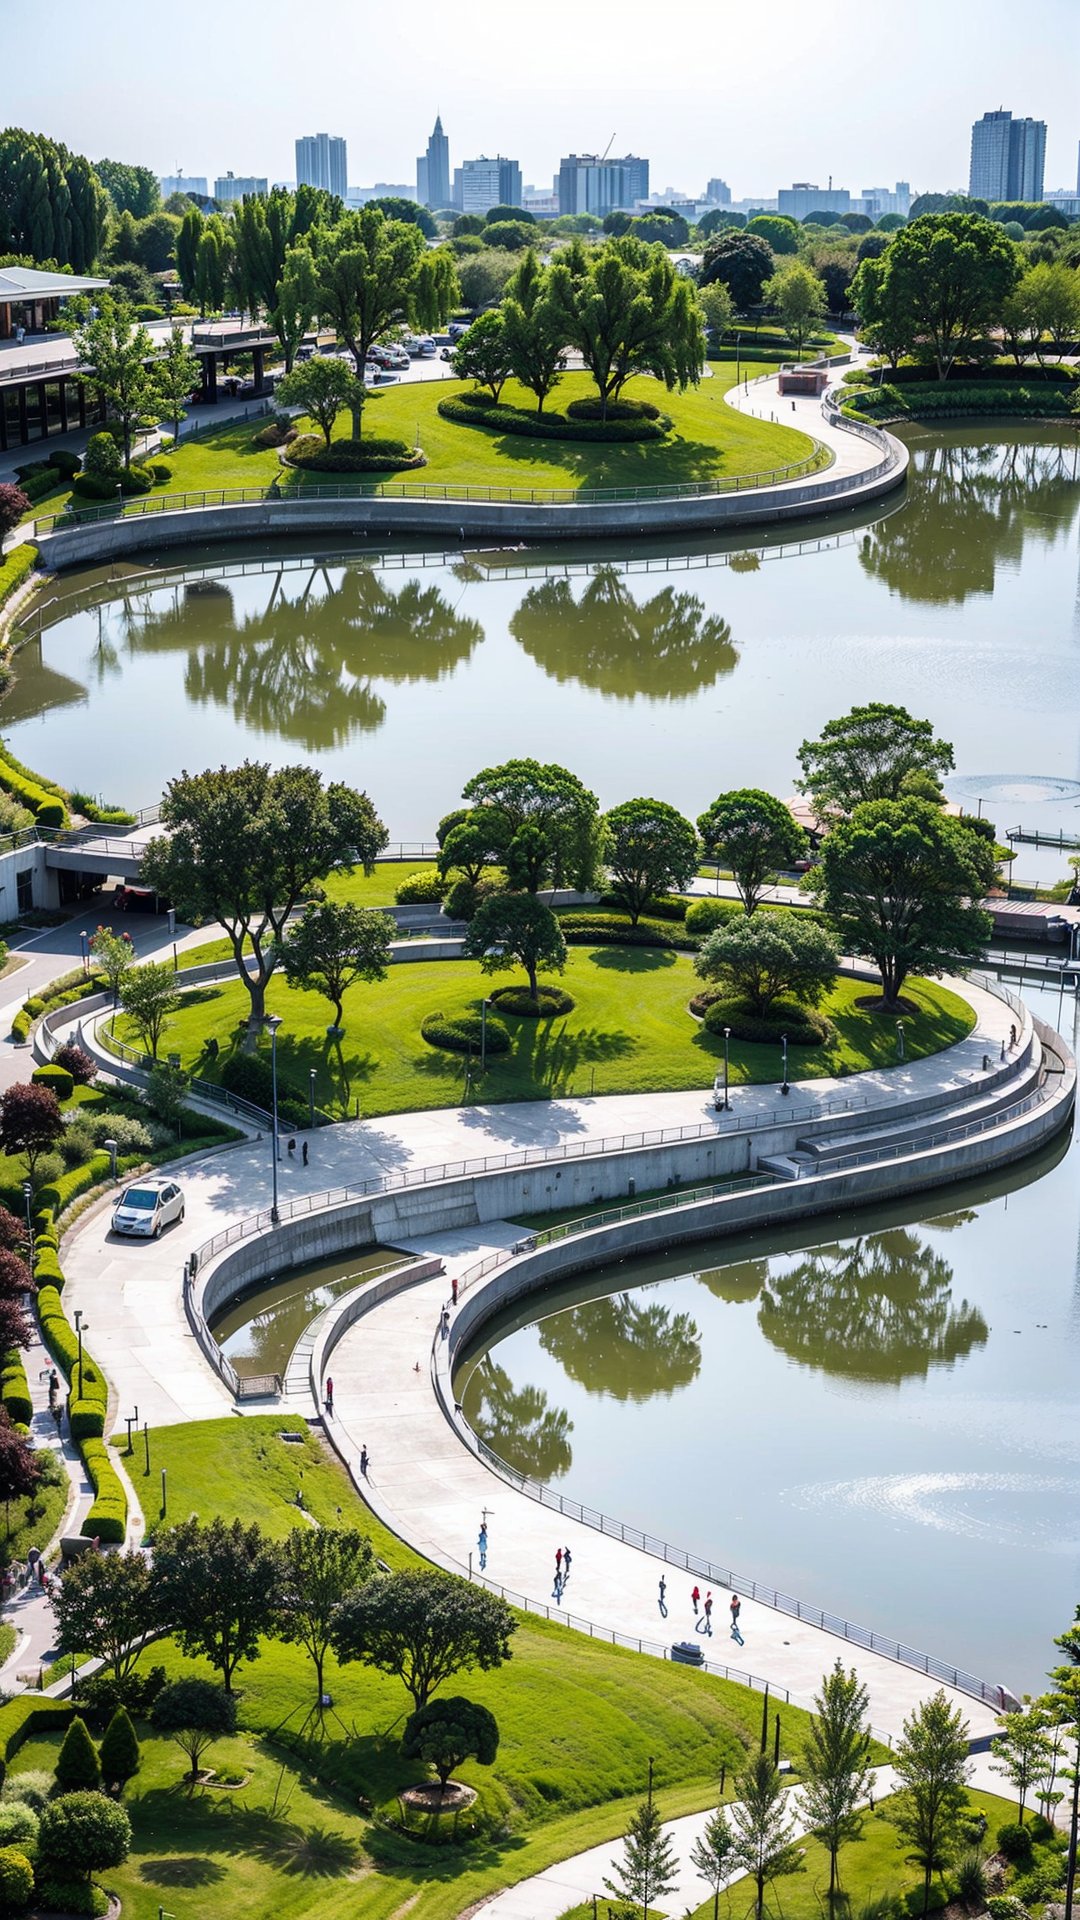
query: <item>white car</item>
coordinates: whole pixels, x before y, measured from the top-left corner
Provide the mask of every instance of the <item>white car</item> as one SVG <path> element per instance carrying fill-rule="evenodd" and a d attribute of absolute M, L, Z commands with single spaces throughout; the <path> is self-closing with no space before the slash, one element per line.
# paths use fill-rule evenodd
<path fill-rule="evenodd" d="M 174 1181 L 141 1181 L 126 1188 L 120 1196 L 112 1215 L 112 1230 L 118 1234 L 157 1238 L 164 1227 L 184 1219 L 185 1207 L 183 1192 Z"/>

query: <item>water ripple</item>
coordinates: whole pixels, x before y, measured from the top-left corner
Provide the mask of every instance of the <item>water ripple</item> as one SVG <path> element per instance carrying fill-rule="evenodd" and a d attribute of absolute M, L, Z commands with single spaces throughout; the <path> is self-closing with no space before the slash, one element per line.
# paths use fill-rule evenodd
<path fill-rule="evenodd" d="M 1080 1547 L 1080 1532 L 1073 1517 L 1080 1509 L 1080 1480 L 1020 1473 L 925 1472 L 870 1476 L 848 1480 L 805 1483 L 782 1491 L 780 1498 L 804 1509 L 842 1507 L 999 1546 L 1016 1546 L 1057 1554 L 1074 1554 Z M 1031 1502 L 1044 1496 L 1043 1511 L 1033 1510 Z"/>

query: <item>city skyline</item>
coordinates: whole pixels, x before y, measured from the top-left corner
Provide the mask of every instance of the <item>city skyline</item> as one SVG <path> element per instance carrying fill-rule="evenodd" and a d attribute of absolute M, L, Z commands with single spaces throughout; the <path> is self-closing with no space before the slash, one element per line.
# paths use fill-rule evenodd
<path fill-rule="evenodd" d="M 974 3 L 943 11 L 935 0 L 911 0 L 901 36 L 888 18 L 860 17 L 857 34 L 839 0 L 825 0 L 808 41 L 795 0 L 776 0 L 767 47 L 745 15 L 686 0 L 677 35 L 661 36 L 641 0 L 627 0 L 618 37 L 598 11 L 551 0 L 541 36 L 481 5 L 469 56 L 462 52 L 459 18 L 423 0 L 404 18 L 379 16 L 379 87 L 356 85 L 376 23 L 339 0 L 328 0 L 317 24 L 341 48 L 339 57 L 305 86 L 302 40 L 284 0 L 241 1 L 231 18 L 242 67 L 226 53 L 200 72 L 198 90 L 163 87 L 153 41 L 130 32 L 130 15 L 118 0 L 105 0 L 91 17 L 69 0 L 56 0 L 52 23 L 68 54 L 60 74 L 18 62 L 5 87 L 5 119 L 62 140 L 76 151 L 140 162 L 158 173 L 216 176 L 253 170 L 274 180 L 294 177 L 294 144 L 301 126 L 331 127 L 349 143 L 350 185 L 411 178 L 437 113 L 451 144 L 451 164 L 492 152 L 518 157 L 525 183 L 549 188 L 563 154 L 592 151 L 649 155 L 653 179 L 698 194 L 711 176 L 723 176 L 736 200 L 800 180 L 835 181 L 857 193 L 868 180 L 911 179 L 913 191 L 966 186 L 971 124 L 998 105 L 1047 122 L 1046 186 L 1069 187 L 1075 180 L 1080 113 L 1071 79 L 1080 55 L 1080 19 L 1073 0 L 1030 0 L 1021 38 L 1005 0 L 983 0 L 973 36 Z M 193 34 L 213 38 L 221 19 L 203 0 L 191 0 L 187 17 Z M 285 81 L 281 49 L 295 39 L 297 57 Z M 91 65 L 99 77 L 90 91 L 74 78 Z M 722 76 L 738 72 L 741 82 L 724 90 Z M 103 73 L 97 59 L 104 43 L 111 57 Z M 885 64 L 890 87 L 878 85 Z"/>

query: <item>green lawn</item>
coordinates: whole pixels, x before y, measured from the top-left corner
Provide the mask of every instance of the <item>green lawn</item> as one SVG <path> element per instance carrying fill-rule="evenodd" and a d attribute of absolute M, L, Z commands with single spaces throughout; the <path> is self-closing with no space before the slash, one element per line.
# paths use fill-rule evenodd
<path fill-rule="evenodd" d="M 398 1740 L 409 1700 L 400 1683 L 359 1666 L 331 1667 L 327 1682 L 335 1704 L 321 1737 L 303 1725 L 312 1690 L 311 1667 L 299 1649 L 267 1642 L 259 1660 L 241 1670 L 241 1733 L 213 1747 L 207 1764 L 254 1775 L 236 1794 L 204 1790 L 189 1799 L 179 1784 L 183 1761 L 177 1749 L 144 1734 L 143 1770 L 124 1796 L 135 1827 L 135 1850 L 124 1869 L 101 1876 L 121 1894 L 129 1920 L 154 1920 L 159 1903 L 179 1920 L 203 1920 L 208 1911 L 255 1920 L 271 1914 L 290 1920 L 389 1920 L 408 1911 L 417 1920 L 452 1920 L 495 1889 L 621 1831 L 654 1756 L 664 1817 L 675 1817 L 712 1803 L 720 1761 L 741 1754 L 760 1722 L 760 1698 L 727 1682 L 597 1642 L 537 1618 L 522 1617 L 505 1670 L 466 1676 L 463 1689 L 493 1710 L 501 1728 L 496 1766 L 458 1770 L 480 1790 L 492 1830 L 468 1849 L 424 1847 L 358 1815 L 358 1795 L 393 1817 L 399 1790 L 418 1776 L 415 1763 L 402 1762 Z M 255 1519 L 279 1536 L 298 1518 L 292 1503 L 302 1467 L 305 1505 L 316 1518 L 360 1526 L 391 1565 L 416 1558 L 380 1526 L 299 1416 L 270 1415 L 153 1430 L 149 1439 L 155 1492 L 162 1466 L 168 1467 L 169 1521 L 189 1513 Z M 52 1766 L 57 1743 L 37 1738 L 20 1749 L 14 1767 Z M 780 1708 L 784 1750 L 795 1753 L 806 1719 L 797 1709 Z M 145 1656 L 175 1671 L 190 1665 L 166 1642 Z M 137 1488 L 144 1476 L 141 1448 L 128 1463 Z M 278 1437 L 287 1428 L 303 1436 L 297 1447 Z"/>
<path fill-rule="evenodd" d="M 625 396 L 656 400 L 672 418 L 675 431 L 662 443 L 603 444 L 536 439 L 447 422 L 437 413 L 440 399 L 471 390 L 470 384 L 451 380 L 411 383 L 372 392 L 364 413 L 365 434 L 421 443 L 427 456 L 427 467 L 404 478 L 426 483 L 531 488 L 661 485 L 759 473 L 806 458 L 813 451 L 809 437 L 797 429 L 743 414 L 726 405 L 723 397 L 735 380 L 735 364 L 718 363 L 696 389 L 668 394 L 654 380 L 641 376 L 628 382 Z M 264 420 L 228 424 L 166 452 L 174 471 L 166 491 L 268 486 L 279 476 L 284 490 L 339 483 L 343 477 L 282 469 L 275 449 L 256 449 L 252 442 Z M 556 410 L 595 391 L 589 375 L 568 373 L 550 402 Z M 35 506 L 34 515 L 88 505 L 62 487 Z M 532 397 L 511 381 L 502 395 L 508 403 L 530 407 Z M 349 432 L 349 415 L 342 413 L 335 428 L 339 437 Z M 344 476 L 350 488 L 364 483 L 364 476 Z M 128 510 L 142 510 L 137 499 Z"/>
<path fill-rule="evenodd" d="M 336 902 L 342 901 L 369 908 L 392 906 L 395 902 L 397 888 L 415 872 L 431 870 L 433 862 L 428 860 L 379 861 L 369 875 L 360 866 L 348 872 L 332 872 L 323 884 L 328 898 Z M 181 969 L 232 957 L 232 945 L 228 938 L 215 932 L 208 933 L 205 942 L 181 953 Z"/>
<path fill-rule="evenodd" d="M 504 1016 L 512 1035 L 511 1053 L 491 1061 L 481 1089 L 485 1101 L 710 1087 L 724 1050 L 689 1014 L 686 1005 L 698 982 L 689 956 L 650 948 L 572 947 L 561 983 L 576 998 L 573 1013 L 553 1021 Z M 268 988 L 268 1009 L 282 1015 L 277 1059 L 283 1082 L 307 1097 L 310 1068 L 316 1068 L 316 1099 L 326 1112 L 378 1114 L 459 1105 L 464 1087 L 464 1060 L 428 1046 L 419 1035 L 426 1014 L 477 1011 L 483 991 L 515 975 L 497 976 L 488 984 L 473 961 L 453 960 L 393 965 L 385 981 L 355 986 L 345 998 L 346 1035 L 340 1053 L 325 1037 L 332 1011 L 321 997 L 291 989 L 277 976 Z M 795 1080 L 895 1062 L 895 1022 L 860 1010 L 854 1003 L 868 992 L 866 984 L 841 979 L 822 1007 L 838 1030 L 833 1048 L 791 1048 L 788 1073 Z M 187 995 L 166 1037 L 166 1051 L 179 1051 L 184 1065 L 214 1078 L 231 1049 L 241 1044 L 249 997 L 239 982 L 199 987 Z M 908 983 L 904 993 L 921 1011 L 905 1020 L 908 1058 L 936 1051 L 970 1032 L 974 1017 L 966 1003 L 935 982 Z M 780 1048 L 731 1043 L 732 1081 L 768 1082 L 780 1078 Z M 203 1050 L 211 1036 L 221 1045 L 220 1059 L 211 1062 Z M 116 1025 L 121 1039 L 138 1040 L 122 1015 Z"/>

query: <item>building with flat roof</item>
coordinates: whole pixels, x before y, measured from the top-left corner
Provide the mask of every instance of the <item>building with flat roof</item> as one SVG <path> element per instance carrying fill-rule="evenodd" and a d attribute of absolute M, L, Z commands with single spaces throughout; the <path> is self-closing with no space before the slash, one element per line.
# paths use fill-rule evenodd
<path fill-rule="evenodd" d="M 175 194 L 187 194 L 201 198 L 208 198 L 208 181 L 206 176 L 186 176 L 181 173 L 170 176 L 159 176 L 159 186 L 163 200 Z"/>
<path fill-rule="evenodd" d="M 8 339 L 21 328 L 30 333 L 45 332 L 50 322 L 58 317 L 62 301 L 72 295 L 103 290 L 110 284 L 107 280 L 51 271 L 8 266 L 0 268 L 0 339 Z"/>
<path fill-rule="evenodd" d="M 632 211 L 637 201 L 649 198 L 649 160 L 632 154 L 612 159 L 595 155 L 571 155 L 561 159 L 557 183 L 560 215 L 589 213 L 602 218 L 614 210 Z"/>
<path fill-rule="evenodd" d="M 731 207 L 731 192 L 729 186 L 722 178 L 714 177 L 708 181 L 704 196 L 705 201 L 711 206 L 727 208 Z"/>
<path fill-rule="evenodd" d="M 326 190 L 344 200 L 347 193 L 347 148 L 345 138 L 322 133 L 299 137 L 295 143 L 297 185 L 308 185 Z"/>
<path fill-rule="evenodd" d="M 224 176 L 216 177 L 214 184 L 214 198 L 223 204 L 238 202 L 248 195 L 265 197 L 268 192 L 268 177 L 244 176 L 236 176 L 230 171 Z"/>
<path fill-rule="evenodd" d="M 831 182 L 825 190 L 813 183 L 797 182 L 787 189 L 780 189 L 777 198 L 777 209 L 779 213 L 801 221 L 809 214 L 824 212 L 846 213 L 851 210 L 851 196 L 849 190 L 832 188 Z"/>
<path fill-rule="evenodd" d="M 523 203 L 522 175 L 519 163 L 503 156 L 481 157 L 464 161 L 460 169 L 455 169 L 455 183 L 460 175 L 460 199 L 455 194 L 455 203 L 465 213 L 485 213 L 493 206 L 508 206 L 521 207 Z"/>
<path fill-rule="evenodd" d="M 1046 123 L 1029 118 L 1015 118 L 1009 110 L 999 109 L 985 114 L 972 125 L 969 177 L 969 196 L 992 202 L 1015 201 L 1039 201 L 1043 198 L 1046 129 Z"/>

